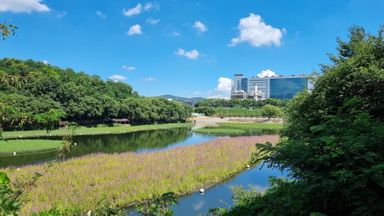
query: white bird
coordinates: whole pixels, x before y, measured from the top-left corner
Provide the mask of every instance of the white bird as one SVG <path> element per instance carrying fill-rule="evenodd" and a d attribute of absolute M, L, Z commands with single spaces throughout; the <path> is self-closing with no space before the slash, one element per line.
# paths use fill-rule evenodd
<path fill-rule="evenodd" d="M 204 193 L 205 192 L 204 188 L 202 188 L 198 191 L 200 191 L 200 193 Z"/>
<path fill-rule="evenodd" d="M 15 152 L 13 152 L 13 156 L 16 156 L 17 153 Z"/>
<path fill-rule="evenodd" d="M 91 216 L 92 211 L 91 210 L 87 212 L 87 216 Z"/>
<path fill-rule="evenodd" d="M 250 167 L 250 165 L 248 163 L 246 167 L 249 169 Z"/>

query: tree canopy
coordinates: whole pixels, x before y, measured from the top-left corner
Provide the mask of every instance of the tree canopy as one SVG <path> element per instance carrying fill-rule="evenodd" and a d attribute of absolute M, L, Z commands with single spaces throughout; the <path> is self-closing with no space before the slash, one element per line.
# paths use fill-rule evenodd
<path fill-rule="evenodd" d="M 179 103 L 159 98 L 147 98 L 141 97 L 127 84 L 110 80 L 106 81 L 97 76 L 92 76 L 82 72 L 76 72 L 71 69 L 63 69 L 41 62 L 37 62 L 30 60 L 5 59 L 0 59 L 0 125 L 6 129 L 11 129 L 20 127 L 27 128 L 32 128 L 43 127 L 44 122 L 49 122 L 49 128 L 52 128 L 52 121 L 45 121 L 42 119 L 51 119 L 52 110 L 61 114 L 56 120 L 64 120 L 85 123 L 83 122 L 99 123 L 112 118 L 125 118 L 130 119 L 132 124 L 173 122 L 184 121 L 190 116 L 191 109 Z"/>
<path fill-rule="evenodd" d="M 220 210 L 216 212 L 226 215 L 362 215 L 384 215 L 384 209 L 384 96 L 384 28 L 380 29 L 378 35 L 367 34 L 363 28 L 353 27 L 350 31 L 349 41 L 339 40 L 338 54 L 331 57 L 333 64 L 322 67 L 323 75 L 316 81 L 314 90 L 310 93 L 304 91 L 288 105 L 286 124 L 282 133 L 284 137 L 280 143 L 275 146 L 268 144 L 259 146 L 265 154 L 260 159 L 265 160 L 268 165 L 282 170 L 287 169 L 290 174 L 290 180 L 276 179 L 272 181 L 272 188 L 268 189 L 264 194 L 256 193 L 238 196 L 237 204 L 229 211 Z"/>

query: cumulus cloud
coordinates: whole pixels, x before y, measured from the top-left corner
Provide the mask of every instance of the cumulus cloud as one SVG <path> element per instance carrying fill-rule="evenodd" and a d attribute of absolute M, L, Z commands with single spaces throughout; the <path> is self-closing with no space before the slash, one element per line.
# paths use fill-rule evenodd
<path fill-rule="evenodd" d="M 277 75 L 276 73 L 269 69 L 265 70 L 264 70 L 257 74 L 257 77 L 261 78 L 266 77 L 276 77 Z"/>
<path fill-rule="evenodd" d="M 115 81 L 115 82 L 119 82 L 123 81 L 127 79 L 125 76 L 116 74 L 108 77 L 110 78 L 108 79 Z"/>
<path fill-rule="evenodd" d="M 105 19 L 107 17 L 105 13 L 104 15 L 104 13 L 100 11 L 96 11 L 96 15 L 103 19 Z"/>
<path fill-rule="evenodd" d="M 149 82 L 156 81 L 156 78 L 152 77 L 144 77 L 143 80 Z"/>
<path fill-rule="evenodd" d="M 155 25 L 160 22 L 160 19 L 149 18 L 145 20 L 147 21 L 146 22 L 152 25 Z"/>
<path fill-rule="evenodd" d="M 46 12 L 50 11 L 50 9 L 47 5 L 42 3 L 42 0 L 1 0 L 0 3 L 0 12 L 7 12 L 22 13 L 20 12 L 30 13 L 34 11 L 39 12 Z"/>
<path fill-rule="evenodd" d="M 198 59 L 199 55 L 200 55 L 199 51 L 198 51 L 195 49 L 188 51 L 187 51 L 183 49 L 179 48 L 175 53 L 180 56 L 183 56 L 188 58 L 189 59 L 195 60 Z"/>
<path fill-rule="evenodd" d="M 127 10 L 123 9 L 123 15 L 128 17 L 141 14 L 144 11 L 149 11 L 153 9 L 159 9 L 160 5 L 158 3 L 154 2 L 148 2 L 144 4 L 144 7 L 143 4 L 139 3 L 134 7 Z"/>
<path fill-rule="evenodd" d="M 281 29 L 275 28 L 267 24 L 262 20 L 261 16 L 251 13 L 249 16 L 241 19 L 240 20 L 238 27 L 239 32 L 239 36 L 231 39 L 230 46 L 235 46 L 240 43 L 247 42 L 253 46 L 256 47 L 275 45 L 276 46 L 280 46 L 283 35 L 286 31 L 285 29 Z"/>
<path fill-rule="evenodd" d="M 138 35 L 142 34 L 141 26 L 138 24 L 134 24 L 136 25 L 131 26 L 127 33 L 127 34 L 131 36 L 132 35 Z"/>
<path fill-rule="evenodd" d="M 136 69 L 135 67 L 131 66 L 124 65 L 123 64 L 122 69 L 128 71 L 132 71 Z"/>
<path fill-rule="evenodd" d="M 217 86 L 215 90 L 216 91 L 221 92 L 225 92 L 229 93 L 231 91 L 232 81 L 230 78 L 223 77 L 219 77 L 219 79 L 217 81 Z"/>
<path fill-rule="evenodd" d="M 206 24 L 204 24 L 200 21 L 195 21 L 194 26 L 193 24 L 193 28 L 194 28 L 199 32 L 201 33 L 206 31 L 209 29 L 204 25 Z"/>

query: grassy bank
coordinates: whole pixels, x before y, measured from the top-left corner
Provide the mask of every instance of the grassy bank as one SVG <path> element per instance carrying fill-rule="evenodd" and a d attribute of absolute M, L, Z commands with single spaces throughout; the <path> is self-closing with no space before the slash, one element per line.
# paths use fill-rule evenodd
<path fill-rule="evenodd" d="M 7 141 L 0 141 L 0 155 L 12 153 L 14 152 L 19 153 L 31 152 L 58 149 L 62 145 L 62 141 L 58 140 L 9 140 Z"/>
<path fill-rule="evenodd" d="M 82 212 L 97 208 L 100 201 L 109 201 L 112 206 L 123 206 L 136 203 L 166 192 L 172 191 L 179 195 L 195 191 L 202 187 L 220 182 L 243 170 L 249 161 L 251 153 L 255 150 L 255 143 L 270 141 L 277 142 L 279 136 L 261 136 L 257 137 L 248 137 L 226 138 L 211 141 L 198 145 L 177 148 L 167 151 L 139 154 L 131 153 L 113 154 L 97 154 L 69 160 L 52 166 L 29 192 L 23 195 L 24 204 L 20 215 L 29 215 L 34 212 L 55 207 L 62 209 L 75 209 Z M 42 165 L 26 166 L 19 171 L 13 170 L 6 170 L 14 181 L 29 178 L 35 172 L 44 170 Z"/>
<path fill-rule="evenodd" d="M 166 129 L 182 127 L 188 127 L 191 125 L 188 123 L 171 123 L 169 124 L 154 124 L 150 125 L 130 126 L 122 125 L 107 127 L 109 126 L 95 127 L 80 127 L 76 129 L 75 134 L 78 135 L 85 135 L 108 134 L 115 134 L 133 132 L 137 131 L 150 130 Z M 55 136 L 63 136 L 68 134 L 68 129 L 62 128 L 51 131 L 48 133 L 44 130 L 40 130 L 18 131 L 5 131 L 2 136 L 7 139 L 20 138 L 44 137 Z"/>
<path fill-rule="evenodd" d="M 215 134 L 222 134 L 229 135 L 240 134 L 244 134 L 251 131 L 275 131 L 280 129 L 284 126 L 282 124 L 270 123 L 235 123 L 230 122 L 226 123 L 218 123 L 218 126 L 211 126 L 202 128 L 194 129 L 194 132 L 202 133 Z"/>

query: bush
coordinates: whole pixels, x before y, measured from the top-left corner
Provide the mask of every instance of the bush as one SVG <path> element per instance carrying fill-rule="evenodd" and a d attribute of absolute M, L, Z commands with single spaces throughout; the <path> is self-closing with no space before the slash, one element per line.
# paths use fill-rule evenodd
<path fill-rule="evenodd" d="M 352 27 L 349 42 L 339 41 L 338 56 L 330 56 L 334 64 L 323 67 L 323 75 L 316 81 L 313 93 L 303 92 L 291 102 L 287 110 L 286 124 L 282 134 L 285 138 L 275 146 L 269 144 L 259 145 L 264 156 L 257 159 L 264 160 L 269 166 L 283 170 L 287 168 L 290 172 L 291 181 L 281 181 L 276 183 L 263 195 L 256 195 L 254 199 L 247 202 L 240 203 L 225 214 L 230 215 L 235 215 L 239 212 L 245 215 L 384 215 L 384 148 L 383 144 L 384 136 L 384 72 L 384 28 L 380 29 L 378 36 L 365 33 L 364 29 L 357 27 Z"/>

